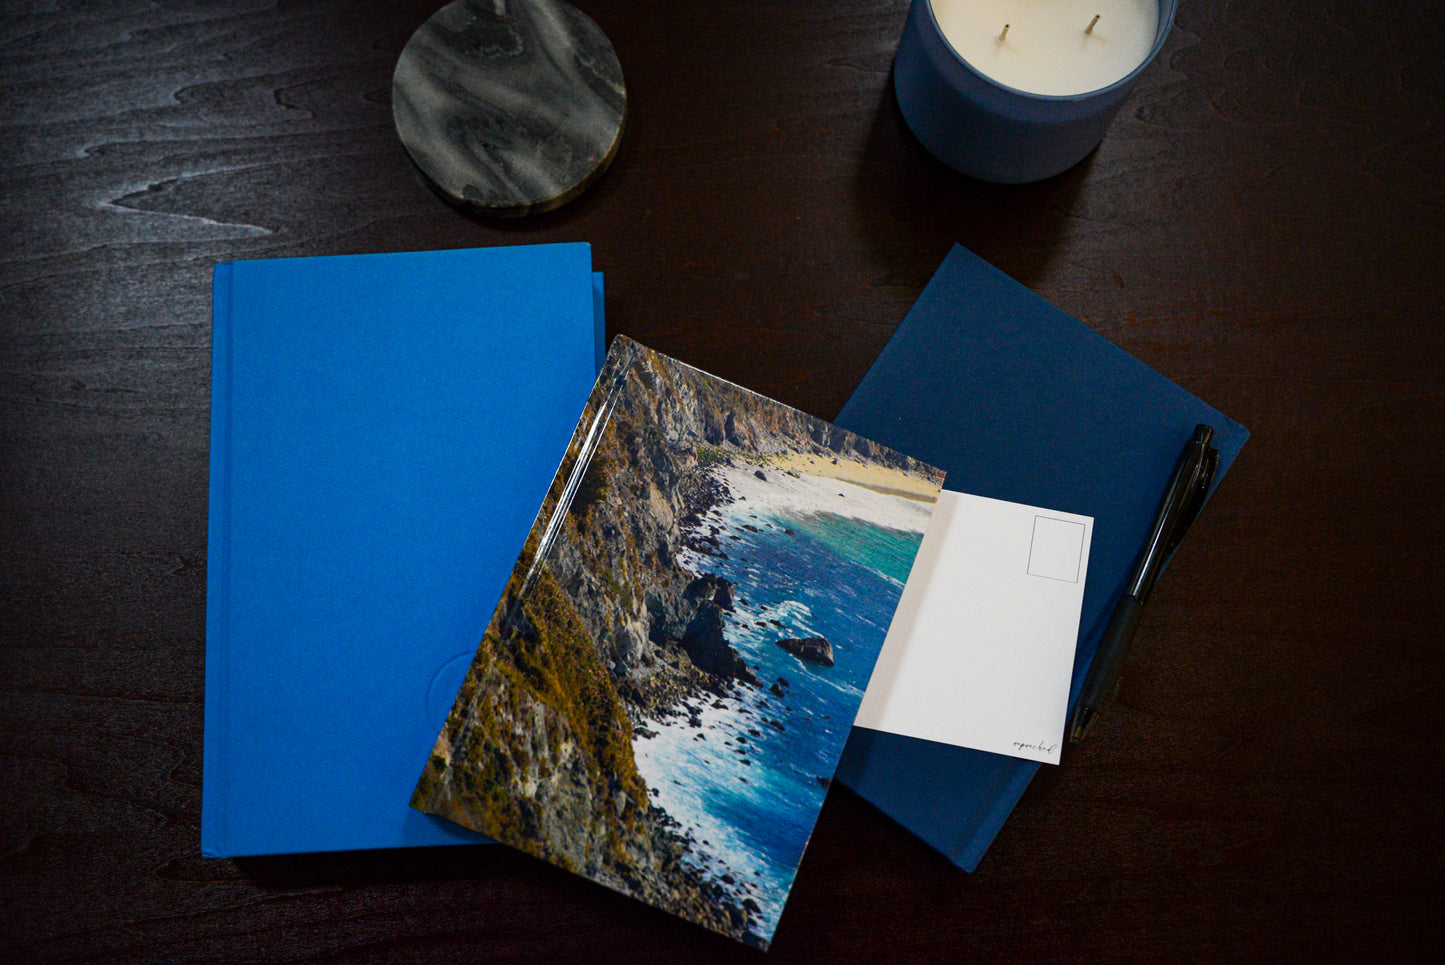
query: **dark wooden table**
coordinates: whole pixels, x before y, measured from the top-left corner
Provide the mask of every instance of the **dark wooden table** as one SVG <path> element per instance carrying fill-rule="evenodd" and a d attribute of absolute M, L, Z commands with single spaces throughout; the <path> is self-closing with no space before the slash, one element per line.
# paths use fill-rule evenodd
<path fill-rule="evenodd" d="M 835 415 L 951 244 L 960 242 L 1250 428 L 1254 436 L 1154 597 L 1117 704 L 1071 761 L 1040 775 L 974 875 L 964 874 L 845 789 L 830 793 L 769 960 L 1424 960 L 1441 935 L 1445 760 L 1440 667 L 1445 636 L 1445 317 L 1445 24 L 1438 4 L 1385 0 L 1268 4 L 1186 0 L 1168 43 L 1091 159 L 1052 181 L 1014 188 L 968 181 L 935 162 L 903 127 L 888 74 L 905 0 L 696 3 L 578 0 L 613 39 L 627 77 L 631 114 L 620 157 L 594 189 L 565 209 L 531 220 L 485 223 L 448 209 L 426 188 L 394 137 L 389 82 L 400 47 L 438 2 L 6 4 L 0 20 L 0 960 L 23 961 L 761 961 L 750 951 L 497 846 L 215 861 L 200 857 L 211 269 L 217 260 L 585 240 L 607 278 L 609 328 L 823 417 Z"/>

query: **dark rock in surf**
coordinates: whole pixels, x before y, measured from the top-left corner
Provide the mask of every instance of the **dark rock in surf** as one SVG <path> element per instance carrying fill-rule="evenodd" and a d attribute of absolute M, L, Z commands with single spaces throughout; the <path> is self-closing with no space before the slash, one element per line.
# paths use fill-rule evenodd
<path fill-rule="evenodd" d="M 682 647 L 694 664 L 706 672 L 725 677 L 730 677 L 754 686 L 761 686 L 760 682 L 739 654 L 726 642 L 723 632 L 724 622 L 721 608 L 716 602 L 708 601 L 702 603 L 680 640 Z"/>
<path fill-rule="evenodd" d="M 822 637 L 800 639 L 796 638 L 786 638 L 777 641 L 777 645 L 800 659 L 829 667 L 834 665 L 834 654 L 833 649 L 829 641 Z"/>
<path fill-rule="evenodd" d="M 734 610 L 733 584 L 725 578 L 711 573 L 706 573 L 694 580 L 686 589 L 684 594 L 687 599 L 714 603 L 725 610 Z"/>

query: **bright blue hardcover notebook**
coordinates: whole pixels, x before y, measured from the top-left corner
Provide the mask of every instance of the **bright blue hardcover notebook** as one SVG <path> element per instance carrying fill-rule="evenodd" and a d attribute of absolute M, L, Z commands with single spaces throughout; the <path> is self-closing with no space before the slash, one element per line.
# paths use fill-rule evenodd
<path fill-rule="evenodd" d="M 1199 422 L 1213 425 L 1219 458 L 1216 486 L 1248 437 L 1247 430 L 967 251 L 955 246 L 836 419 L 836 424 L 947 470 L 946 486 L 953 490 L 1095 517 L 1071 695 L 1075 701 L 1113 606 L 1125 587 L 1181 448 Z M 854 727 L 836 777 L 967 871 L 975 868 L 1040 765 L 1030 761 Z"/>
<path fill-rule="evenodd" d="M 601 276 L 593 273 L 587 244 L 566 244 L 220 263 L 214 275 L 211 441 L 202 852 L 213 857 L 479 842 L 487 839 L 409 808 L 409 798 L 592 387 L 603 353 Z"/>

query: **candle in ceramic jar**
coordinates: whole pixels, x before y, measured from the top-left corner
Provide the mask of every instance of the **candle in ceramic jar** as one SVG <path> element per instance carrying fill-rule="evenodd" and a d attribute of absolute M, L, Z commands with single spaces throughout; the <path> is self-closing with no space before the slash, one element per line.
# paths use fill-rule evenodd
<path fill-rule="evenodd" d="M 1149 57 L 1157 39 L 1159 0 L 931 0 L 940 31 L 957 54 L 980 73 L 1001 84 L 1032 94 L 1063 96 L 1083 94 L 1109 86 L 1130 74 Z"/>
<path fill-rule="evenodd" d="M 895 93 L 904 119 L 921 143 L 943 162 L 965 174 L 988 181 L 1021 183 L 1058 175 L 1087 156 L 1099 142 L 1144 68 L 1163 47 L 1179 0 L 912 0 L 894 64 Z M 1127 50 L 1123 38 L 1129 25 L 1146 39 L 1141 49 Z M 1085 57 L 1108 69 L 1094 73 L 1077 65 Z M 970 38 L 984 45 L 968 60 Z M 1056 37 L 1052 48 L 1039 44 L 1046 33 Z M 954 26 L 946 37 L 938 11 Z"/>

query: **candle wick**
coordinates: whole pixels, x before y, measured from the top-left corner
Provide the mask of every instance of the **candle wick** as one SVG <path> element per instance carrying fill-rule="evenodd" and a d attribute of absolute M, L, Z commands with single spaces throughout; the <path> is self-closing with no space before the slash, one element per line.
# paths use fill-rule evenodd
<path fill-rule="evenodd" d="M 1009 24 L 1005 24 L 996 42 L 1003 45 L 1010 26 Z"/>
<path fill-rule="evenodd" d="M 1095 26 L 1100 21 L 1100 15 L 1095 14 L 1085 31 L 1086 34 L 1092 34 Z"/>

